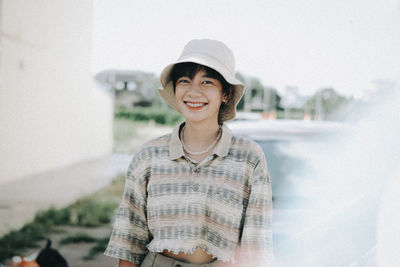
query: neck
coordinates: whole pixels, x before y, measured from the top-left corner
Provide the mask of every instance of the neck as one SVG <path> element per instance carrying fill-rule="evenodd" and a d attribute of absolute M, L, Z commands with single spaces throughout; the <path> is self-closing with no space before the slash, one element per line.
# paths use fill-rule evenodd
<path fill-rule="evenodd" d="M 214 124 L 205 126 L 203 125 L 191 123 L 186 122 L 183 134 L 185 144 L 190 150 L 195 151 L 200 151 L 204 149 L 210 145 L 217 137 L 219 132 L 219 126 L 217 122 Z"/>

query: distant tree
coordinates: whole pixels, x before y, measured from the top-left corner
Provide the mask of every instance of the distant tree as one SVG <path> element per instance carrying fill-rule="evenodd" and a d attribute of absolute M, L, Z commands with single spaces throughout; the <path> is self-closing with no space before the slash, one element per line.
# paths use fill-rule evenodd
<path fill-rule="evenodd" d="M 271 89 L 271 93 L 272 107 L 273 110 L 278 110 L 282 111 L 283 109 L 282 105 L 281 107 L 281 102 L 282 98 L 281 97 L 277 91 L 276 89 Z"/>
<path fill-rule="evenodd" d="M 340 120 L 344 119 L 341 114 L 340 110 L 345 108 L 347 106 L 353 101 L 353 97 L 347 97 L 343 96 L 338 93 L 332 88 L 326 88 L 319 90 L 305 103 L 304 108 L 305 110 L 309 110 L 317 117 L 321 119 Z"/>
<path fill-rule="evenodd" d="M 276 110 L 277 108 L 281 108 L 280 105 L 281 98 L 276 89 L 271 87 L 267 87 L 263 85 L 259 78 L 251 76 L 248 76 L 237 71 L 236 78 L 244 83 L 246 87 L 245 95 L 242 98 L 238 104 L 237 109 L 243 111 L 247 110 L 250 111 L 267 111 Z M 263 110 L 267 108 L 269 110 Z"/>

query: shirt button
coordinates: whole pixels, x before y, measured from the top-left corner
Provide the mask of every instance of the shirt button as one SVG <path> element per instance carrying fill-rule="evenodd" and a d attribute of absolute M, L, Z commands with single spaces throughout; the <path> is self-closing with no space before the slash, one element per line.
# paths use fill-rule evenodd
<path fill-rule="evenodd" d="M 192 186 L 192 190 L 196 192 L 198 191 L 198 186 L 199 185 L 195 184 L 193 185 Z"/>
<path fill-rule="evenodd" d="M 194 171 L 195 173 L 199 173 L 200 171 L 200 169 L 195 169 Z"/>

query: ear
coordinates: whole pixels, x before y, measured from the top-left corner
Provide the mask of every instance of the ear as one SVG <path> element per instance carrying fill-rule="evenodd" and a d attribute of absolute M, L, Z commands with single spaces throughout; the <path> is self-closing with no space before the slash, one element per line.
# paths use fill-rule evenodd
<path fill-rule="evenodd" d="M 225 103 L 227 102 L 232 98 L 233 94 L 233 90 L 232 85 L 229 89 L 229 93 L 228 94 L 224 93 L 223 96 L 223 102 Z"/>

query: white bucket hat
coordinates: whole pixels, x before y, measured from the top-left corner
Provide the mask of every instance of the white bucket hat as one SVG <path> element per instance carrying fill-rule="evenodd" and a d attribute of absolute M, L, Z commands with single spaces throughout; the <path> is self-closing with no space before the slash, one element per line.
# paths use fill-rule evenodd
<path fill-rule="evenodd" d="M 217 40 L 203 39 L 198 40 L 196 39 L 190 41 L 184 48 L 180 56 L 177 61 L 165 67 L 161 73 L 160 78 L 161 84 L 163 88 L 159 89 L 159 93 L 170 106 L 179 111 L 175 99 L 173 84 L 170 75 L 173 66 L 178 63 L 191 62 L 206 66 L 213 69 L 222 75 L 227 82 L 232 85 L 232 97 L 227 103 L 222 106 L 219 115 L 219 119 L 221 122 L 233 119 L 236 114 L 236 107 L 244 92 L 245 87 L 243 83 L 236 79 L 234 75 L 235 71 L 235 59 L 231 50 L 223 43 Z"/>

